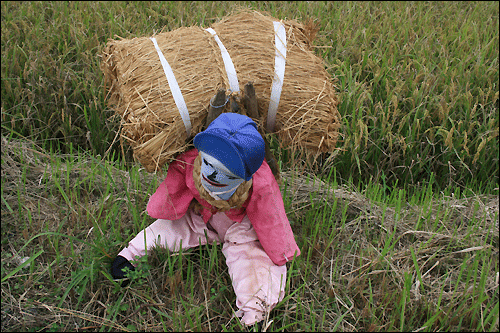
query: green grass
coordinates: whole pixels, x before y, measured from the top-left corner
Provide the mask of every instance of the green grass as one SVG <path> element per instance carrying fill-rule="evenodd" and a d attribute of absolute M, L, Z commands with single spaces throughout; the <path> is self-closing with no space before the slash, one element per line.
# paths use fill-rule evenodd
<path fill-rule="evenodd" d="M 84 151 L 75 151 L 70 155 L 59 155 L 45 151 L 22 140 L 4 140 L 2 164 L 2 329 L 28 331 L 51 330 L 130 331 L 153 330 L 176 331 L 247 330 L 233 317 L 235 297 L 220 246 L 211 244 L 175 254 L 163 249 L 155 249 L 142 259 L 129 287 L 123 289 L 109 276 L 110 262 L 130 239 L 154 220 L 145 213 L 146 201 L 162 179 L 160 175 L 149 174 L 135 166 L 125 170 L 124 162 L 96 158 Z M 283 190 L 286 210 L 303 254 L 289 264 L 285 298 L 271 313 L 268 330 L 319 331 L 409 330 L 442 331 L 474 330 L 489 331 L 498 330 L 498 196 L 484 195 L 467 196 L 451 189 L 440 193 L 433 191 L 431 183 L 410 197 L 404 189 L 388 194 L 383 186 L 373 182 L 357 189 L 351 182 L 338 180 L 334 169 L 328 181 L 291 170 L 283 173 Z"/>
<path fill-rule="evenodd" d="M 318 55 L 322 57 L 337 86 L 340 99 L 339 109 L 342 119 L 340 150 L 324 169 L 334 166 L 346 179 L 352 176 L 354 182 L 367 182 L 370 175 L 379 179 L 383 174 L 390 185 L 408 183 L 421 185 L 432 171 L 439 187 L 470 184 L 480 187 L 491 181 L 498 183 L 498 129 L 499 125 L 498 72 L 498 2 L 490 2 L 181 2 L 14 2 L 4 1 L 2 7 L 2 129 L 18 137 L 30 138 L 45 148 L 51 147 L 67 154 L 70 144 L 103 155 L 112 151 L 122 153 L 119 140 L 115 138 L 119 122 L 107 105 L 99 54 L 109 38 L 147 36 L 162 29 L 172 30 L 182 26 L 201 25 L 205 28 L 240 5 L 266 11 L 278 18 L 313 19 L 319 24 L 320 31 L 315 42 Z"/>
<path fill-rule="evenodd" d="M 498 311 L 498 153 L 498 2 L 239 2 L 243 5 L 266 11 L 279 18 L 315 19 L 321 28 L 315 44 L 338 88 L 343 140 L 315 175 L 292 171 L 284 152 L 276 151 L 282 165 L 284 202 L 302 255 L 289 264 L 285 298 L 270 314 L 267 331 L 498 331 Z M 209 245 L 175 254 L 159 248 L 143 259 L 131 285 L 123 290 L 109 275 L 109 264 L 129 240 L 153 221 L 145 212 L 147 201 L 164 177 L 146 173 L 116 137 L 120 122 L 107 105 L 98 55 L 109 38 L 147 36 L 156 31 L 194 25 L 206 27 L 235 8 L 234 2 L 1 2 L 2 181 L 1 192 L 2 246 L 1 258 L 2 331 L 186 331 L 246 331 L 234 316 L 235 297 L 220 246 Z"/>

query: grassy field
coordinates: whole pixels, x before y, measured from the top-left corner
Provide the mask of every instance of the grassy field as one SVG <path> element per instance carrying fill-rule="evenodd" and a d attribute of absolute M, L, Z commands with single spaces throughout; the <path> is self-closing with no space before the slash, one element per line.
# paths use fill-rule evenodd
<path fill-rule="evenodd" d="M 148 254 L 130 286 L 122 290 L 109 276 L 109 263 L 134 235 L 153 221 L 145 212 L 146 204 L 163 177 L 146 173 L 114 139 L 119 125 L 107 103 L 98 54 L 109 38 L 147 36 L 156 31 L 194 25 L 208 26 L 240 5 L 266 11 L 277 18 L 316 19 L 320 29 L 315 45 L 338 89 L 343 139 L 321 170 L 310 172 L 294 170 L 281 155 L 284 202 L 302 255 L 290 264 L 285 299 L 273 310 L 262 329 L 272 331 L 497 331 L 499 318 L 498 135 L 499 122 L 498 63 L 498 2 L 237 2 L 1 2 L 1 49 L 2 175 L 1 198 L 2 236 L 1 269 L 2 331 L 246 331 L 234 316 L 235 299 L 220 246 L 207 246 L 177 254 L 160 249 Z"/>

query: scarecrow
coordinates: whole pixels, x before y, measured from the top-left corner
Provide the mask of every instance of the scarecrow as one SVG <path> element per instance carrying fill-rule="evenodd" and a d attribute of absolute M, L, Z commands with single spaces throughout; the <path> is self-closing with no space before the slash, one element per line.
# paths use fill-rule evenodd
<path fill-rule="evenodd" d="M 337 141 L 340 118 L 337 108 L 338 100 L 329 74 L 322 59 L 315 55 L 312 42 L 318 30 L 314 23 L 302 24 L 293 20 L 282 21 L 255 11 L 242 10 L 222 19 L 205 29 L 197 26 L 185 27 L 151 36 L 109 41 L 103 51 L 101 65 L 109 91 L 107 99 L 121 119 L 121 135 L 133 148 L 134 156 L 148 172 L 156 172 L 170 162 L 166 177 L 148 202 L 147 213 L 157 220 L 139 233 L 118 254 L 111 267 L 112 276 L 117 279 L 126 278 L 127 269 L 135 270 L 134 261 L 156 245 L 175 251 L 214 242 L 221 243 L 236 297 L 237 314 L 245 325 L 257 324 L 283 299 L 287 272 L 286 263 L 301 254 L 287 218 L 278 184 L 280 180 L 279 169 L 266 141 L 266 134 L 275 133 L 280 145 L 305 158 L 300 162 L 313 161 L 322 154 L 332 152 Z M 240 82 L 248 82 L 241 93 Z"/>
<path fill-rule="evenodd" d="M 221 244 L 236 297 L 237 315 L 245 325 L 253 325 L 263 320 L 266 314 L 283 298 L 286 281 L 287 263 L 300 253 L 287 217 L 278 183 L 269 164 L 276 165 L 262 134 L 258 130 L 257 124 L 248 116 L 238 113 L 240 108 L 234 98 L 225 98 L 224 90 L 220 90 L 210 104 L 206 128 L 195 136 L 193 141 L 194 147 L 181 154 L 169 165 L 166 178 L 150 198 L 147 207 L 148 214 L 157 220 L 134 237 L 112 262 L 111 273 L 116 280 L 126 278 L 126 269 L 135 270 L 134 261 L 145 255 L 146 251 L 156 246 L 164 247 L 173 252 L 214 242 Z M 256 102 L 253 87 L 250 83 L 245 86 L 247 109 L 255 111 Z M 231 112 L 220 113 L 228 101 Z"/>

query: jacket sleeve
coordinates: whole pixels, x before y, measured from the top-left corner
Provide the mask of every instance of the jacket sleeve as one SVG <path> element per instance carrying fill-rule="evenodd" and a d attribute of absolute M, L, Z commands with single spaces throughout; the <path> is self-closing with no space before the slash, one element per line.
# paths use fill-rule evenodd
<path fill-rule="evenodd" d="M 279 187 L 267 163 L 265 161 L 259 170 L 253 175 L 253 191 L 251 199 L 247 207 L 246 212 L 256 232 L 262 246 L 272 261 L 277 265 L 282 265 L 296 256 L 300 255 L 300 250 L 296 242 L 288 219 L 285 210 L 283 201 Z"/>
<path fill-rule="evenodd" d="M 151 196 L 147 205 L 147 212 L 152 218 L 161 219 L 173 220 L 181 218 L 187 211 L 190 203 L 193 198 L 192 192 L 188 188 L 185 181 L 186 167 L 182 154 L 178 159 L 171 163 L 168 169 L 166 178 L 160 185 L 154 194 Z"/>

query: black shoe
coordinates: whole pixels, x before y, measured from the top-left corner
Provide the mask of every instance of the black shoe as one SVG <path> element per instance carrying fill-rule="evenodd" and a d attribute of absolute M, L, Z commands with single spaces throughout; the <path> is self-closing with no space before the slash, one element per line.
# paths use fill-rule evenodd
<path fill-rule="evenodd" d="M 134 271 L 136 269 L 135 268 L 127 259 L 122 256 L 118 255 L 114 260 L 111 266 L 111 273 L 112 277 L 116 280 L 125 279 L 127 274 L 123 269 L 129 267 L 130 271 Z M 123 281 L 121 287 L 125 287 L 129 282 L 128 278 L 127 280 Z"/>
<path fill-rule="evenodd" d="M 248 328 L 250 332 L 262 332 L 264 322 L 262 321 L 260 321 L 254 324 L 249 326 Z"/>

